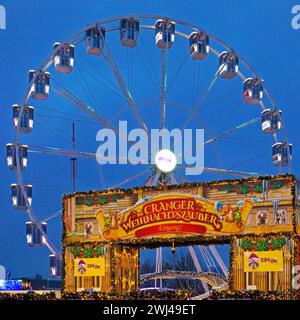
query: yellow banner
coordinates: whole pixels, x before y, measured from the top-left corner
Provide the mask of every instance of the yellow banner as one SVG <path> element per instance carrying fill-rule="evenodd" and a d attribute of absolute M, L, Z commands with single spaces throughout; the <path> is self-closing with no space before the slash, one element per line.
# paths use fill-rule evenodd
<path fill-rule="evenodd" d="M 104 276 L 105 274 L 105 261 L 104 257 L 100 257 L 98 258 L 82 258 L 74 259 L 74 276 L 79 276 L 83 277 L 90 276 Z"/>
<path fill-rule="evenodd" d="M 150 198 L 144 199 L 137 204 L 120 213 L 116 213 L 108 217 L 104 213 L 102 209 L 95 214 L 102 231 L 104 239 L 108 240 L 136 238 L 163 237 L 170 237 L 178 235 L 221 235 L 241 233 L 243 231 L 248 215 L 252 208 L 253 202 L 247 198 L 241 206 L 232 206 L 204 199 L 200 197 L 187 194 L 164 194 Z"/>
<path fill-rule="evenodd" d="M 257 251 L 255 252 L 245 252 L 244 255 L 244 271 L 247 272 L 266 272 L 279 271 L 283 271 L 283 251 Z"/>

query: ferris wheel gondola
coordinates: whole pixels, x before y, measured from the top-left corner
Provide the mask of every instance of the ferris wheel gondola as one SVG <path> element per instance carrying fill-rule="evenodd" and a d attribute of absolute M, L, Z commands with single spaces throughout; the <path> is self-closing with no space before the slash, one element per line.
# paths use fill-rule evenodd
<path fill-rule="evenodd" d="M 7 156 L 6 154 L 7 160 L 7 164 L 10 170 L 16 170 L 17 167 L 16 146 L 12 144 L 7 144 L 6 146 Z M 26 145 L 20 145 L 18 149 L 19 154 L 19 158 L 20 166 L 21 170 L 25 170 L 27 168 L 28 154 L 28 146 Z"/>
<path fill-rule="evenodd" d="M 54 50 L 57 49 L 54 59 L 54 64 L 57 72 L 65 73 L 69 73 L 73 70 L 74 62 L 74 45 L 63 44 L 62 47 L 59 42 L 55 42 L 57 43 L 54 43 L 53 48 Z"/>
<path fill-rule="evenodd" d="M 29 133 L 31 132 L 33 128 L 34 118 L 34 107 L 33 107 L 29 105 L 25 105 L 23 108 L 22 114 L 20 117 L 20 105 L 16 104 L 15 103 L 12 107 L 13 117 L 13 122 L 14 128 L 19 130 L 21 134 L 22 133 Z M 20 119 L 20 125 L 19 122 L 19 117 Z"/>
<path fill-rule="evenodd" d="M 38 227 L 38 223 L 34 223 L 31 221 L 27 222 L 26 223 L 26 241 L 29 246 L 45 246 L 46 244 L 46 240 L 45 236 L 41 233 Z M 47 233 L 47 222 L 41 222 L 40 224 L 45 234 Z"/>
<path fill-rule="evenodd" d="M 93 55 L 100 56 L 102 53 L 104 48 L 105 38 L 105 29 L 100 27 L 94 26 L 89 28 L 88 28 L 85 33 L 85 38 L 87 51 L 89 55 Z"/>
<path fill-rule="evenodd" d="M 158 19 L 155 24 L 155 39 L 157 47 L 161 49 L 170 49 L 172 46 L 174 42 L 175 38 L 175 22 L 168 20 L 162 19 Z"/>
<path fill-rule="evenodd" d="M 245 103 L 250 104 L 257 104 L 262 100 L 263 96 L 263 85 L 261 80 L 252 78 L 247 78 L 249 79 L 244 80 L 243 84 L 243 88 L 244 92 L 243 93 Z"/>
<path fill-rule="evenodd" d="M 202 32 L 192 32 L 189 37 L 189 42 L 190 54 L 192 58 L 192 59 L 201 60 L 206 59 L 208 55 L 209 51 L 209 36 L 206 34 Z"/>
<path fill-rule="evenodd" d="M 139 32 L 139 21 L 132 18 L 130 19 L 121 19 L 120 22 L 120 39 L 121 43 L 124 47 L 128 47 L 133 48 L 137 45 L 137 43 Z"/>
<path fill-rule="evenodd" d="M 281 119 L 282 111 L 277 109 L 273 110 L 269 109 L 266 109 L 262 111 L 261 115 L 261 119 L 262 131 L 267 134 L 274 134 L 279 130 L 281 129 Z"/>
<path fill-rule="evenodd" d="M 31 95 L 33 99 L 40 100 L 46 100 L 48 97 L 50 89 L 50 73 L 48 72 L 41 72 L 33 70 L 29 70 L 28 75 L 29 73 L 29 83 L 33 82 L 32 84 L 31 91 Z"/>
<path fill-rule="evenodd" d="M 239 68 L 239 59 L 237 55 L 233 52 L 223 51 L 219 56 L 219 67 L 221 68 L 220 72 L 220 76 L 224 79 L 232 79 L 237 75 Z"/>

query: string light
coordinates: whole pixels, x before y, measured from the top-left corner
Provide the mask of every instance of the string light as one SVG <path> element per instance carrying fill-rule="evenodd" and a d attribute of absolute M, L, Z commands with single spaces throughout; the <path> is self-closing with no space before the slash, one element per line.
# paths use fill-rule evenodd
<path fill-rule="evenodd" d="M 172 245 L 172 249 L 171 250 L 172 254 L 175 254 L 176 251 L 175 246 L 173 241 Z"/>

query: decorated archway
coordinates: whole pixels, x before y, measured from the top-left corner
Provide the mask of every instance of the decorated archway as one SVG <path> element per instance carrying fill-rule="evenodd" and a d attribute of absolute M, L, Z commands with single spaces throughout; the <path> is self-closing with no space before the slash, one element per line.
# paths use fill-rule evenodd
<path fill-rule="evenodd" d="M 140 282 L 148 279 L 188 276 L 204 281 L 212 287 L 229 288 L 236 290 L 255 289 L 267 291 L 291 289 L 292 283 L 292 270 L 299 259 L 299 252 L 297 248 L 299 231 L 299 220 L 298 205 L 296 201 L 296 180 L 292 175 L 259 178 L 155 187 L 142 187 L 66 195 L 63 200 L 64 208 L 64 281 L 66 291 L 78 291 L 92 288 L 108 292 L 112 290 L 122 293 L 138 289 Z M 228 278 L 217 276 L 211 273 L 187 273 L 182 270 L 161 272 L 143 276 L 139 276 L 139 248 L 153 248 L 167 246 L 182 246 L 224 244 L 230 244 L 230 270 Z"/>

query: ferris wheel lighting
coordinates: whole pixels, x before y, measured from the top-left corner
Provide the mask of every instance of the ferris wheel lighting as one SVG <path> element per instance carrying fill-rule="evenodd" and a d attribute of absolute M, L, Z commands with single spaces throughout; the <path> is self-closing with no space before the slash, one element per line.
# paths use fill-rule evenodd
<path fill-rule="evenodd" d="M 157 167 L 160 171 L 164 173 L 168 173 L 172 172 L 175 168 L 177 164 L 177 160 L 175 154 L 171 151 L 167 149 L 162 149 L 156 154 L 155 159 L 155 163 Z"/>
<path fill-rule="evenodd" d="M 31 245 L 32 243 L 32 235 L 27 234 L 26 237 L 26 241 L 28 245 Z"/>
<path fill-rule="evenodd" d="M 13 207 L 16 207 L 17 205 L 17 196 L 12 196 L 12 201 Z"/>
<path fill-rule="evenodd" d="M 14 165 L 13 164 L 12 156 L 8 156 L 7 159 L 7 163 L 9 168 L 10 168 Z"/>
<path fill-rule="evenodd" d="M 50 275 L 54 277 L 57 275 L 57 272 L 55 267 L 51 267 L 50 270 Z"/>

